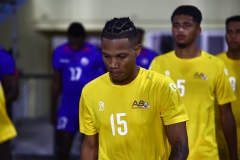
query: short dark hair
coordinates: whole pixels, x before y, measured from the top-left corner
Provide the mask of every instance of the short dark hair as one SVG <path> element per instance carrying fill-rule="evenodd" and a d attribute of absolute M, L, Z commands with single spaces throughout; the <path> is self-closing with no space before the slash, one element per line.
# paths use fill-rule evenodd
<path fill-rule="evenodd" d="M 85 29 L 81 23 L 77 22 L 72 22 L 69 26 L 67 32 L 68 36 L 70 37 L 77 38 L 81 38 L 81 37 L 85 38 L 86 34 Z"/>
<path fill-rule="evenodd" d="M 173 20 L 174 16 L 179 15 L 187 15 L 193 17 L 193 21 L 200 25 L 202 20 L 202 16 L 201 12 L 197 7 L 190 5 L 184 5 L 177 7 L 172 14 L 171 18 L 171 22 L 173 22 Z"/>
<path fill-rule="evenodd" d="M 236 15 L 234 16 L 228 17 L 225 22 L 226 27 L 227 29 L 227 25 L 231 22 L 240 22 L 240 15 Z"/>
<path fill-rule="evenodd" d="M 128 18 L 130 17 L 123 17 L 119 18 L 114 18 L 106 22 L 106 23 L 102 31 L 101 39 L 104 38 L 114 40 L 112 39 L 117 39 L 128 38 L 129 42 L 134 43 L 132 44 L 137 44 L 138 39 L 137 35 L 137 31 L 135 26 L 133 22 Z"/>

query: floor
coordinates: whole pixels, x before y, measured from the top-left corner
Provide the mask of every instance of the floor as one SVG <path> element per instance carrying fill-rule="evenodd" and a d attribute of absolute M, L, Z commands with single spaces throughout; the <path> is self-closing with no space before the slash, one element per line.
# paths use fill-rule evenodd
<path fill-rule="evenodd" d="M 48 121 L 48 120 L 43 118 L 40 118 L 36 119 L 25 119 L 17 122 L 15 125 L 17 129 L 18 135 L 12 142 L 14 160 L 54 160 L 53 152 L 54 148 L 53 138 L 54 138 L 54 131 L 52 126 Z M 80 142 L 80 134 L 78 134 L 75 138 L 71 152 L 71 160 L 79 160 Z"/>

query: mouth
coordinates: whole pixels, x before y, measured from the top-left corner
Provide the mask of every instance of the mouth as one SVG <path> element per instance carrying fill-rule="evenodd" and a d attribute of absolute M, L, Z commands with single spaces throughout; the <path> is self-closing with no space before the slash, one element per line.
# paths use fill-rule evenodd
<path fill-rule="evenodd" d="M 180 40 L 184 40 L 186 36 L 184 35 L 177 35 L 177 39 Z"/>
<path fill-rule="evenodd" d="M 118 79 L 121 75 L 123 73 L 119 72 L 111 71 L 109 72 L 112 78 L 114 79 Z"/>

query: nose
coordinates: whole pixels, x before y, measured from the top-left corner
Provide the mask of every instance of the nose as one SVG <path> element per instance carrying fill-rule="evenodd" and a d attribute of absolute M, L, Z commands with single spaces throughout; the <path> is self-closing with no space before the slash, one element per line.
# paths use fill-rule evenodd
<path fill-rule="evenodd" d="M 183 32 L 184 31 L 184 27 L 183 26 L 179 26 L 178 30 L 179 32 Z"/>
<path fill-rule="evenodd" d="M 118 62 L 116 58 L 112 58 L 110 61 L 110 68 L 118 68 L 119 64 L 118 66 Z"/>

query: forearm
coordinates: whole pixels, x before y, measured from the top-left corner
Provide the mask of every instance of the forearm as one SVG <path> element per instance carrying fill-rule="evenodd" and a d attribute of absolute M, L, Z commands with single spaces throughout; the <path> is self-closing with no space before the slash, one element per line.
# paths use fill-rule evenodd
<path fill-rule="evenodd" d="M 88 135 L 84 136 L 84 138 L 81 149 L 80 156 L 80 160 L 98 160 L 98 135 L 88 136 L 86 136 Z"/>
<path fill-rule="evenodd" d="M 230 157 L 231 160 L 235 160 L 239 159 L 236 157 L 238 156 L 237 153 L 237 142 L 236 127 L 236 123 L 233 115 L 232 112 L 224 116 L 221 120 L 223 131 L 228 148 L 229 153 Z"/>
<path fill-rule="evenodd" d="M 169 160 L 186 160 L 188 156 L 189 148 L 188 150 L 188 145 L 186 144 L 180 143 L 182 142 L 177 142 L 176 144 L 171 147 L 171 152 L 169 158 Z"/>
<path fill-rule="evenodd" d="M 61 93 L 61 85 L 58 83 L 53 84 L 55 83 L 53 82 L 51 90 L 51 107 L 50 105 L 51 109 L 50 107 L 51 123 L 54 125 L 56 123 L 57 119 L 57 114 L 58 102 L 59 102 L 58 100 Z"/>

